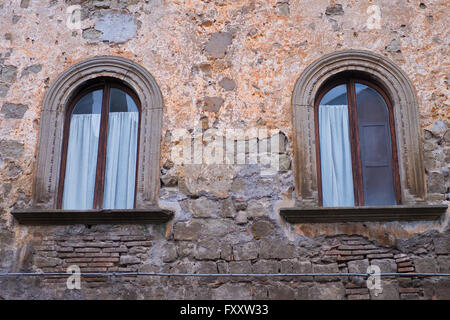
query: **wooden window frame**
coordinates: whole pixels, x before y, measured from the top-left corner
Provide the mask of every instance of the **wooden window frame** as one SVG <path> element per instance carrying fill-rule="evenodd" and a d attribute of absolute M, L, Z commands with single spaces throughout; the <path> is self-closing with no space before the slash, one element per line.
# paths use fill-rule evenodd
<path fill-rule="evenodd" d="M 357 111 L 355 84 L 358 83 L 368 86 L 378 92 L 384 100 L 388 108 L 389 124 L 392 152 L 392 162 L 394 190 L 396 201 L 396 205 L 401 205 L 401 193 L 398 161 L 397 146 L 395 128 L 394 113 L 391 100 L 382 88 L 372 81 L 368 81 L 356 76 L 346 76 L 330 81 L 320 88 L 314 102 L 314 119 L 316 144 L 317 173 L 318 195 L 319 206 L 323 207 L 323 201 L 321 171 L 320 139 L 319 134 L 319 109 L 320 103 L 325 94 L 338 85 L 346 84 L 346 90 L 349 118 L 350 138 L 354 192 L 355 206 L 365 206 L 362 168 Z"/>
<path fill-rule="evenodd" d="M 133 208 L 136 208 L 136 196 L 138 173 L 139 144 L 141 121 L 141 115 L 142 111 L 139 99 L 135 92 L 122 83 L 115 79 L 111 78 L 97 78 L 94 83 L 86 85 L 77 93 L 70 103 L 65 114 L 63 134 L 61 163 L 59 177 L 59 181 L 57 201 L 57 209 L 62 209 L 62 204 L 63 198 L 67 159 L 68 145 L 70 129 L 70 121 L 73 110 L 79 101 L 86 95 L 96 90 L 102 90 L 101 118 L 100 123 L 98 146 L 96 172 L 93 206 L 93 209 L 103 209 L 103 203 L 105 179 L 107 144 L 110 97 L 111 89 L 113 88 L 121 90 L 130 96 L 136 104 L 139 115 L 137 139 L 136 169 L 135 180 L 135 190 L 134 195 Z"/>

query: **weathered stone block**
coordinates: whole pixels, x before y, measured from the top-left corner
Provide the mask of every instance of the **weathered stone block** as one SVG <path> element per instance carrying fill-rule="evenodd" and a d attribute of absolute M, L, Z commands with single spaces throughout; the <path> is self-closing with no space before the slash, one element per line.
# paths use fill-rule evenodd
<path fill-rule="evenodd" d="M 241 244 L 240 244 L 233 246 L 233 251 L 234 259 L 237 260 L 249 260 L 256 259 L 258 255 L 258 250 L 256 244 L 253 242 L 249 242 Z"/>
<path fill-rule="evenodd" d="M 377 265 L 382 273 L 392 273 L 397 272 L 397 265 L 393 259 L 374 259 L 370 261 L 371 266 L 372 265 Z"/>
<path fill-rule="evenodd" d="M 224 102 L 224 99 L 220 97 L 205 97 L 203 100 L 203 110 L 205 111 L 214 112 L 218 112 L 222 106 Z"/>
<path fill-rule="evenodd" d="M 431 193 L 446 193 L 447 188 L 446 187 L 446 180 L 447 180 L 441 172 L 431 172 L 428 176 L 428 192 Z"/>
<path fill-rule="evenodd" d="M 252 265 L 253 273 L 279 273 L 280 269 L 280 265 L 278 261 L 272 260 L 258 260 L 257 262 Z"/>
<path fill-rule="evenodd" d="M 246 211 L 249 218 L 266 217 L 268 217 L 270 213 L 270 202 L 267 200 L 261 199 L 257 199 L 259 200 L 252 200 L 248 202 L 248 205 Z"/>
<path fill-rule="evenodd" d="M 217 201 L 211 200 L 203 197 L 198 199 L 192 200 L 190 200 L 189 205 L 189 206 L 192 211 L 194 217 L 203 218 L 205 218 L 218 217 L 220 209 L 220 203 Z"/>
<path fill-rule="evenodd" d="M 272 300 L 292 300 L 296 298 L 296 290 L 280 282 L 277 283 L 268 287 L 269 298 Z"/>
<path fill-rule="evenodd" d="M 349 273 L 366 273 L 369 266 L 369 260 L 367 259 L 363 259 L 365 260 L 357 260 L 348 262 L 348 267 Z"/>
<path fill-rule="evenodd" d="M 230 198 L 228 198 L 222 202 L 222 207 L 220 213 L 221 217 L 228 218 L 234 218 L 236 214 L 236 210 L 232 199 Z"/>
<path fill-rule="evenodd" d="M 398 284 L 397 281 L 387 280 L 386 280 L 382 278 L 381 280 L 381 284 L 382 292 L 377 295 L 375 295 L 375 291 L 374 290 L 370 290 L 371 299 L 376 300 L 398 300 L 399 298 Z"/>
<path fill-rule="evenodd" d="M 309 286 L 305 284 L 306 285 L 301 285 L 297 287 L 297 295 L 296 299 L 301 300 L 309 300 L 310 298 L 309 292 L 310 290 Z"/>
<path fill-rule="evenodd" d="M 236 84 L 234 80 L 227 77 L 224 77 L 220 82 L 219 80 L 219 85 L 227 91 L 231 91 L 235 89 L 236 85 Z"/>
<path fill-rule="evenodd" d="M 11 160 L 19 158 L 23 155 L 24 149 L 24 145 L 22 142 L 14 140 L 0 140 L 0 159 L 7 160 Z"/>
<path fill-rule="evenodd" d="M 11 83 L 15 81 L 16 81 L 17 75 L 17 67 L 15 66 L 9 65 L 5 65 L 1 67 L 0 72 L 0 79 L 5 82 Z"/>
<path fill-rule="evenodd" d="M 220 258 L 220 252 L 219 245 L 218 241 L 214 241 L 208 240 L 210 241 L 203 241 L 197 244 L 196 248 L 194 251 L 194 255 L 195 259 L 200 260 L 216 260 Z"/>
<path fill-rule="evenodd" d="M 252 267 L 250 262 L 248 261 L 231 261 L 229 264 L 229 272 L 232 273 L 252 273 Z"/>
<path fill-rule="evenodd" d="M 29 75 L 31 73 L 39 73 L 42 69 L 42 65 L 40 64 L 37 64 L 26 67 L 24 70 L 23 69 L 21 76 L 23 77 Z"/>
<path fill-rule="evenodd" d="M 199 238 L 200 232 L 203 226 L 201 222 L 197 221 L 192 221 L 188 222 L 179 222 L 175 223 L 174 228 L 174 236 L 175 240 L 196 240 Z"/>
<path fill-rule="evenodd" d="M 200 235 L 206 238 L 211 237 L 213 238 L 222 237 L 230 233 L 234 232 L 236 227 L 231 222 L 226 220 L 213 219 L 209 219 L 201 222 L 198 220 L 201 226 L 199 231 Z"/>
<path fill-rule="evenodd" d="M 227 32 L 217 32 L 213 34 L 212 35 L 208 41 L 205 46 L 205 49 L 211 57 L 216 58 L 222 58 L 225 56 L 227 48 L 232 42 L 232 34 Z"/>
<path fill-rule="evenodd" d="M 344 11 L 342 5 L 340 4 L 334 4 L 336 5 L 331 5 L 327 7 L 325 13 L 327 16 L 344 15 Z"/>
<path fill-rule="evenodd" d="M 62 262 L 60 259 L 56 258 L 47 257 L 41 256 L 38 256 L 34 257 L 34 262 L 39 268 L 50 267 L 55 267 L 61 264 Z"/>
<path fill-rule="evenodd" d="M 164 245 L 163 250 L 163 256 L 162 258 L 163 262 L 168 263 L 172 262 L 176 260 L 178 256 L 177 252 L 176 247 L 174 244 L 168 243 Z"/>
<path fill-rule="evenodd" d="M 141 260 L 135 256 L 125 255 L 123 256 L 121 256 L 120 259 L 119 263 L 121 266 L 126 265 L 133 264 L 137 264 L 141 262 Z"/>
<path fill-rule="evenodd" d="M 306 261 L 293 261 L 292 264 L 292 272 L 295 273 L 312 273 L 312 265 L 310 261 L 304 260 Z M 305 282 L 306 281 L 312 281 L 314 277 L 310 276 L 302 276 L 300 277 L 296 277 L 296 280 L 299 281 Z"/>
<path fill-rule="evenodd" d="M 295 254 L 295 247 L 291 244 L 275 241 L 265 240 L 266 239 L 260 241 L 259 256 L 264 259 L 287 259 L 294 258 Z"/>
<path fill-rule="evenodd" d="M 445 234 L 443 235 L 439 235 L 434 238 L 433 239 L 434 246 L 435 248 L 435 252 L 438 254 L 449 254 L 450 252 L 450 234 Z"/>
<path fill-rule="evenodd" d="M 222 243 L 220 245 L 221 249 L 220 256 L 222 260 L 230 261 L 232 258 L 232 248 L 231 244 L 227 243 L 220 242 Z"/>
<path fill-rule="evenodd" d="M 339 269 L 337 263 L 333 263 L 331 264 L 322 265 L 314 264 L 312 265 L 313 269 L 313 273 L 339 273 Z M 321 282 L 334 281 L 341 281 L 340 277 L 334 276 L 314 276 L 315 281 Z"/>
<path fill-rule="evenodd" d="M 316 300 L 345 300 L 345 289 L 342 283 L 338 282 L 322 284 L 316 284 L 310 288 L 310 295 L 311 299 Z"/>
<path fill-rule="evenodd" d="M 251 225 L 251 231 L 254 238 L 256 240 L 263 238 L 269 235 L 272 231 L 273 227 L 271 223 L 267 221 L 260 220 L 255 222 Z"/>
<path fill-rule="evenodd" d="M 438 256 L 437 261 L 439 270 L 438 271 L 438 272 L 443 273 L 450 273 L 450 256 L 446 255 L 441 255 L 443 256 Z"/>
<path fill-rule="evenodd" d="M 11 103 L 4 103 L 0 111 L 0 113 L 4 115 L 5 119 L 22 119 L 25 113 L 28 109 L 27 105 Z"/>
<path fill-rule="evenodd" d="M 413 258 L 416 272 L 421 273 L 432 273 L 437 272 L 437 266 L 435 258 L 429 257 L 415 257 L 414 260 Z"/>
<path fill-rule="evenodd" d="M 9 86 L 1 84 L 0 85 L 0 97 L 6 97 L 7 94 L 9 90 Z"/>
<path fill-rule="evenodd" d="M 239 211 L 236 215 L 235 220 L 237 225 L 243 225 L 247 223 L 248 222 L 247 213 L 244 211 Z"/>
<path fill-rule="evenodd" d="M 210 298 L 217 300 L 248 300 L 252 298 L 251 288 L 251 284 L 243 283 L 225 283 L 219 287 L 211 290 L 212 294 Z"/>

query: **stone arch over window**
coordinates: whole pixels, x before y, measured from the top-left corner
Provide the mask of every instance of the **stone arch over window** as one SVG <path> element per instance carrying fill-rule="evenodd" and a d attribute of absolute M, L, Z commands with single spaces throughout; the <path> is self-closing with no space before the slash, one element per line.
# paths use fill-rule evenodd
<path fill-rule="evenodd" d="M 70 101 L 82 85 L 92 79 L 104 77 L 115 78 L 134 91 L 141 102 L 141 125 L 139 137 L 139 149 L 137 169 L 136 209 L 145 208 L 156 205 L 159 183 L 159 171 L 161 131 L 163 104 L 162 94 L 155 80 L 149 72 L 136 63 L 124 58 L 112 56 L 98 56 L 75 64 L 60 74 L 48 90 L 43 101 L 40 125 L 36 172 L 34 187 L 34 204 L 35 208 L 55 209 L 57 205 L 57 198 L 59 183 L 65 115 Z"/>
<path fill-rule="evenodd" d="M 347 50 L 326 55 L 308 66 L 297 81 L 295 87 L 292 98 L 294 137 L 294 152 L 295 162 L 294 167 L 296 188 L 298 204 L 302 206 L 318 206 L 318 187 L 315 138 L 314 104 L 317 94 L 322 86 L 330 79 L 346 72 L 358 72 L 381 85 L 392 101 L 394 113 L 394 121 L 397 144 L 401 193 L 401 200 L 403 204 L 416 204 L 424 201 L 426 191 L 422 144 L 418 114 L 418 104 L 413 86 L 405 74 L 393 63 L 384 57 L 367 51 Z"/>

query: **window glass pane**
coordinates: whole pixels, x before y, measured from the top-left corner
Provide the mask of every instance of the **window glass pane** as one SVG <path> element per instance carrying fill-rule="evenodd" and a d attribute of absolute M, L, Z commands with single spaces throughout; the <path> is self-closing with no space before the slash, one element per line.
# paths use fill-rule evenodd
<path fill-rule="evenodd" d="M 390 131 L 388 107 L 382 96 L 375 90 L 363 84 L 357 83 L 355 85 L 360 143 L 365 205 L 392 205 L 396 203 L 394 184 L 392 157 L 392 149 Z"/>
<path fill-rule="evenodd" d="M 354 196 L 351 153 L 349 130 L 349 123 L 346 84 L 335 87 L 325 94 L 320 103 L 319 108 L 319 132 L 321 169 L 323 206 L 354 206 Z"/>
<path fill-rule="evenodd" d="M 81 98 L 74 108 L 71 115 L 66 165 L 66 169 L 64 183 L 64 189 L 62 207 L 64 209 L 93 209 L 93 204 L 95 183 L 98 145 L 100 127 L 101 107 L 103 90 L 97 90 L 87 94 Z"/>
<path fill-rule="evenodd" d="M 108 130 L 104 197 L 103 207 L 110 209 L 130 209 L 134 207 L 135 180 L 136 174 L 137 148 L 139 116 L 138 109 L 133 99 L 123 91 L 115 88 L 111 88 L 109 109 Z"/>

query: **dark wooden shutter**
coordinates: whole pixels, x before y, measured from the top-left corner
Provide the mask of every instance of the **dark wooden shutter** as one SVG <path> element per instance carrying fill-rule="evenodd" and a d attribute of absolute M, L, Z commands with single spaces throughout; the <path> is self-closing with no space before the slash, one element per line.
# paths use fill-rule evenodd
<path fill-rule="evenodd" d="M 390 131 L 389 112 L 386 103 L 381 95 L 375 90 L 362 84 L 356 83 L 355 85 L 359 136 L 360 142 L 361 162 L 363 179 L 364 205 L 368 206 L 373 205 L 392 205 L 396 204 L 393 169 L 392 150 Z"/>

